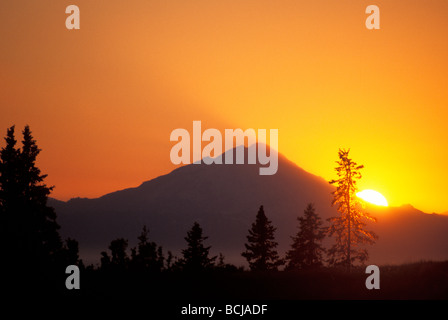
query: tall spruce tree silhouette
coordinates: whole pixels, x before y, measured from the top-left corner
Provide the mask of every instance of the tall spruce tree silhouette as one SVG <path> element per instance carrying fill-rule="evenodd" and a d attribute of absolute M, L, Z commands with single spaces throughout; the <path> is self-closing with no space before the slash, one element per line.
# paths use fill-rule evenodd
<path fill-rule="evenodd" d="M 37 156 L 41 153 L 27 125 L 23 131 L 22 149 L 16 147 L 17 142 L 14 133 L 15 127 L 11 126 L 7 131 L 6 140 L 6 146 L 0 150 L 0 209 L 1 239 L 0 244 L 3 257 L 2 262 L 15 270 L 51 271 L 61 259 L 62 249 L 62 242 L 58 232 L 59 226 L 56 221 L 56 214 L 53 208 L 46 204 L 53 187 L 43 183 L 47 175 L 41 173 L 40 169 L 36 165 Z"/>
<path fill-rule="evenodd" d="M 0 238 L 0 250 L 3 257 L 2 262 L 2 267 L 6 268 L 8 265 L 12 265 L 17 262 L 18 251 L 21 246 L 19 241 L 19 230 L 15 229 L 19 221 L 18 215 L 20 200 L 18 195 L 19 185 L 18 179 L 19 173 L 19 150 L 15 147 L 17 143 L 14 134 L 15 127 L 13 126 L 7 130 L 7 134 L 5 138 L 6 144 L 0 151 Z"/>
<path fill-rule="evenodd" d="M 357 261 L 364 263 L 368 258 L 368 250 L 360 246 L 367 244 L 373 245 L 378 237 L 373 231 L 369 231 L 365 229 L 366 225 L 365 220 L 376 221 L 376 219 L 361 209 L 356 196 L 357 188 L 357 182 L 362 176 L 360 170 L 365 166 L 356 164 L 349 156 L 349 150 L 339 149 L 338 155 L 339 160 L 335 169 L 339 178 L 328 182 L 336 185 L 336 190 L 332 192 L 333 196 L 332 206 L 336 206 L 340 215 L 327 219 L 331 224 L 327 231 L 329 235 L 335 237 L 335 244 L 328 250 L 329 259 L 328 261 L 331 266 L 345 265 L 349 272 L 352 265 Z"/>
<path fill-rule="evenodd" d="M 209 238 L 203 235 L 203 231 L 199 224 L 195 221 L 190 231 L 189 230 L 185 239 L 188 245 L 186 249 L 182 250 L 183 258 L 179 262 L 180 266 L 184 271 L 191 272 L 199 272 L 212 269 L 217 256 L 215 256 L 210 258 L 209 255 L 210 246 L 206 247 L 204 245 L 204 241 Z"/>
<path fill-rule="evenodd" d="M 316 268 L 322 266 L 323 259 L 322 256 L 325 251 L 321 244 L 322 240 L 325 236 L 324 229 L 322 226 L 322 221 L 318 214 L 316 214 L 314 206 L 310 202 L 304 211 L 303 217 L 298 217 L 299 225 L 299 230 L 295 236 L 291 237 L 293 241 L 291 248 L 286 255 L 286 259 L 287 263 L 286 268 L 288 270 Z"/>
<path fill-rule="evenodd" d="M 274 235 L 276 229 L 272 224 L 272 223 L 266 216 L 264 212 L 263 206 L 260 206 L 256 219 L 251 228 L 247 237 L 248 242 L 245 246 L 246 250 L 241 255 L 246 258 L 252 271 L 264 271 L 277 270 L 279 266 L 283 264 L 283 262 L 280 258 L 276 250 L 277 244 Z"/>

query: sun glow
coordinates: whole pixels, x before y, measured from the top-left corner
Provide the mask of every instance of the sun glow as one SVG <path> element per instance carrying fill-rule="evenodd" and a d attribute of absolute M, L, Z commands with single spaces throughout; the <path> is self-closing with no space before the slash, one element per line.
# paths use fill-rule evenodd
<path fill-rule="evenodd" d="M 367 202 L 380 206 L 388 206 L 388 203 L 386 199 L 383 195 L 376 191 L 368 189 L 367 189 L 360 192 L 356 193 L 356 196 L 362 199 Z"/>

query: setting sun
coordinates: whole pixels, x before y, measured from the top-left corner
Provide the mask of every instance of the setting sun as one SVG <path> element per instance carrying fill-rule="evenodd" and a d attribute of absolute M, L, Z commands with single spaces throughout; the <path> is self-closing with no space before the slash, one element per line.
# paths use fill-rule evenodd
<path fill-rule="evenodd" d="M 356 194 L 357 196 L 367 202 L 380 206 L 388 206 L 388 203 L 385 197 L 380 193 L 376 191 L 368 189 L 366 189 Z"/>

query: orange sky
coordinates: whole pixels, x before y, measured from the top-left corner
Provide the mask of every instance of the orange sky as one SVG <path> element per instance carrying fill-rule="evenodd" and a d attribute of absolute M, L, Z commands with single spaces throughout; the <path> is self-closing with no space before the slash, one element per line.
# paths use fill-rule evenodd
<path fill-rule="evenodd" d="M 75 197 L 96 197 L 115 190 L 133 186 L 174 169 L 168 156 L 173 143 L 169 141 L 170 132 L 177 127 L 191 130 L 193 120 L 202 120 L 202 128 L 252 128 L 279 129 L 279 151 L 308 171 L 329 180 L 333 178 L 338 147 L 351 148 L 352 159 L 365 166 L 359 187 L 378 190 L 385 195 L 391 205 L 411 204 L 427 212 L 448 212 L 447 171 L 448 69 L 448 1 L 392 1 L 204 0 L 58 1 L 46 0 L 34 1 L 6 0 L 0 6 L 0 128 L 2 137 L 10 125 L 15 124 L 20 129 L 29 124 L 42 150 L 38 165 L 49 175 L 47 182 L 56 186 L 53 196 L 60 199 Z M 381 31 L 365 29 L 365 8 L 372 3 L 381 8 Z M 81 30 L 70 31 L 65 28 L 65 6 L 77 4 L 81 12 Z"/>

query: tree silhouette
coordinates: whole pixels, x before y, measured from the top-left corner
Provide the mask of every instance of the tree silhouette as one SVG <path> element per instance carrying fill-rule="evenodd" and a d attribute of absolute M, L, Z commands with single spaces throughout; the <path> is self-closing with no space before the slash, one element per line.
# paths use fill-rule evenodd
<path fill-rule="evenodd" d="M 274 235 L 276 228 L 272 226 L 271 221 L 266 216 L 264 212 L 263 206 L 260 206 L 256 219 L 251 228 L 247 237 L 248 242 L 245 246 L 246 250 L 241 255 L 246 258 L 252 271 L 260 271 L 277 270 L 278 266 L 282 265 L 283 261 L 279 259 L 276 249 L 277 245 Z"/>
<path fill-rule="evenodd" d="M 102 251 L 101 253 L 101 257 L 100 261 L 101 265 L 100 266 L 101 270 L 109 270 L 110 268 L 111 263 L 111 259 L 107 252 L 106 251 Z"/>
<path fill-rule="evenodd" d="M 64 248 L 63 248 L 65 256 L 65 264 L 68 265 L 77 265 L 82 264 L 82 260 L 79 259 L 79 245 L 78 241 L 74 239 L 70 238 L 66 239 Z"/>
<path fill-rule="evenodd" d="M 61 260 L 62 244 L 58 231 L 59 227 L 56 221 L 56 214 L 53 208 L 47 205 L 48 198 L 53 188 L 46 185 L 43 180 L 48 176 L 42 173 L 36 165 L 37 156 L 40 152 L 28 126 L 23 129 L 22 149 L 16 147 L 17 142 L 14 133 L 15 127 L 11 126 L 7 131 L 6 140 L 6 146 L 0 150 L 0 201 L 1 245 L 5 263 L 15 266 L 37 267 L 41 270 L 48 270 L 50 266 L 54 267 Z"/>
<path fill-rule="evenodd" d="M 0 244 L 3 257 L 3 264 L 9 264 L 13 262 L 16 254 L 20 248 L 19 237 L 19 230 L 15 229 L 18 222 L 17 213 L 19 209 L 19 200 L 17 194 L 18 190 L 19 162 L 19 150 L 15 148 L 17 142 L 14 135 L 14 125 L 7 130 L 7 134 L 5 138 L 6 144 L 0 151 L 0 226 Z"/>
<path fill-rule="evenodd" d="M 149 241 L 149 232 L 148 227 L 144 226 L 140 235 L 138 238 L 139 242 L 137 246 L 137 250 L 133 249 L 132 262 L 133 266 L 138 270 L 156 271 L 159 272 L 163 270 L 164 264 L 164 258 L 163 254 L 162 247 L 158 247 L 156 243 Z"/>
<path fill-rule="evenodd" d="M 364 166 L 356 163 L 349 158 L 349 150 L 340 149 L 338 154 L 340 160 L 335 162 L 339 165 L 335 169 L 338 176 L 338 180 L 332 180 L 328 183 L 336 185 L 336 190 L 332 192 L 333 196 L 332 206 L 337 206 L 337 210 L 341 215 L 329 218 L 331 224 L 328 230 L 328 234 L 335 237 L 336 243 L 332 246 L 328 252 L 330 265 L 338 265 L 345 264 L 349 272 L 351 267 L 357 260 L 363 264 L 368 258 L 368 251 L 360 246 L 366 244 L 373 244 L 378 237 L 374 232 L 365 230 L 366 224 L 362 220 L 367 220 L 376 221 L 376 219 L 361 210 L 356 196 L 357 188 L 356 183 L 362 176 L 360 171 Z"/>
<path fill-rule="evenodd" d="M 315 268 L 322 266 L 322 255 L 325 251 L 321 244 L 321 242 L 325 235 L 324 230 L 322 227 L 322 220 L 315 212 L 314 206 L 310 202 L 304 211 L 304 216 L 296 218 L 299 222 L 299 230 L 295 236 L 291 237 L 293 241 L 291 248 L 286 255 L 286 259 L 287 263 L 286 270 Z"/>
<path fill-rule="evenodd" d="M 127 250 L 128 244 L 128 240 L 122 238 L 118 238 L 118 239 L 111 241 L 110 246 L 109 244 L 109 249 L 111 252 L 111 256 L 110 263 L 113 268 L 117 270 L 123 270 L 127 269 L 129 261 L 126 250 Z"/>
<path fill-rule="evenodd" d="M 172 268 L 174 264 L 175 260 L 173 255 L 171 251 L 168 251 L 167 255 L 166 264 L 166 268 L 165 270 L 171 271 Z"/>
<path fill-rule="evenodd" d="M 218 260 L 215 266 L 215 270 L 217 271 L 226 272 L 233 272 L 238 271 L 238 268 L 236 266 L 225 262 L 225 258 L 223 254 L 221 253 L 219 253 L 218 258 Z"/>
<path fill-rule="evenodd" d="M 209 258 L 209 251 L 211 247 L 205 247 L 204 242 L 208 237 L 203 236 L 203 231 L 199 224 L 200 223 L 195 222 L 185 238 L 188 245 L 186 249 L 182 250 L 183 258 L 179 262 L 181 267 L 184 271 L 193 272 L 198 272 L 211 269 L 213 267 L 216 256 Z"/>

